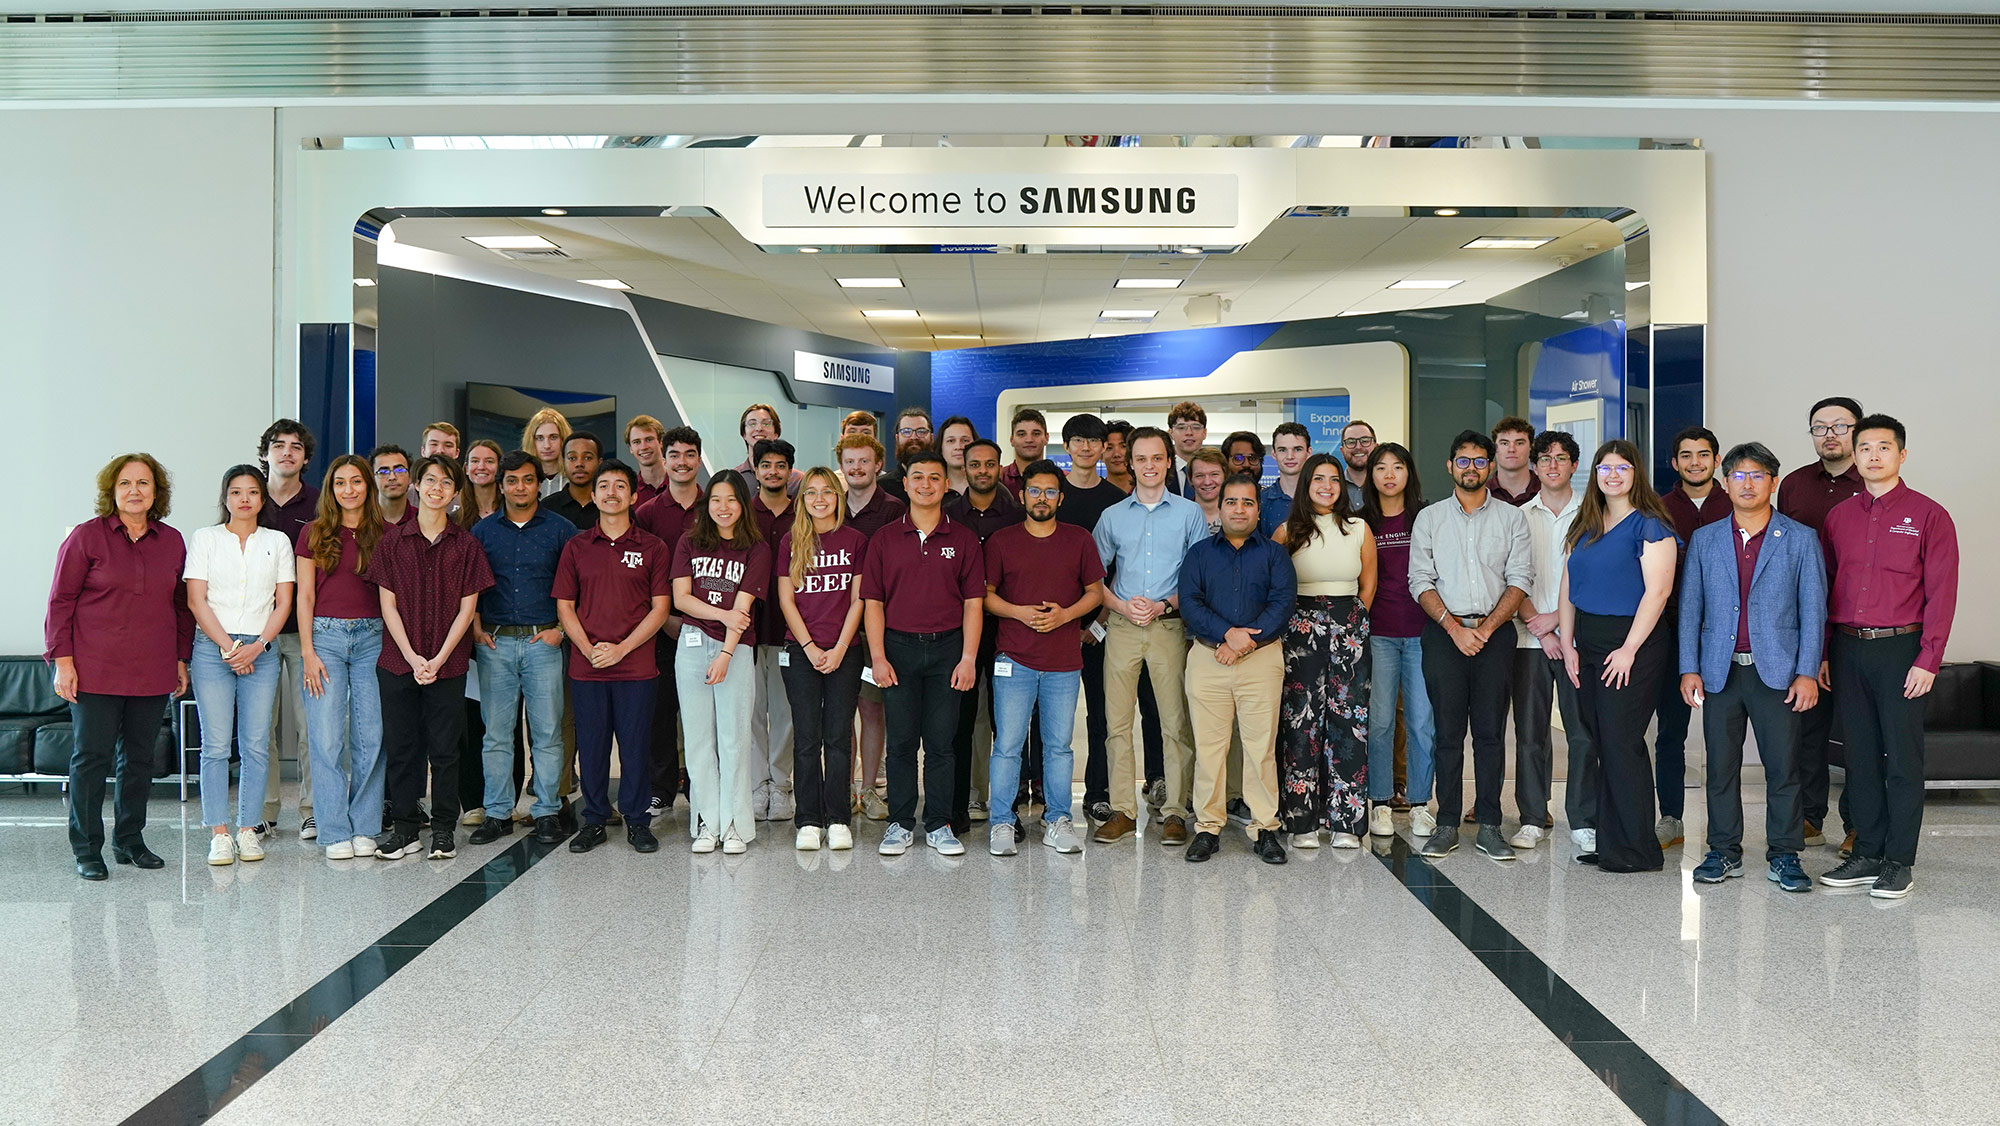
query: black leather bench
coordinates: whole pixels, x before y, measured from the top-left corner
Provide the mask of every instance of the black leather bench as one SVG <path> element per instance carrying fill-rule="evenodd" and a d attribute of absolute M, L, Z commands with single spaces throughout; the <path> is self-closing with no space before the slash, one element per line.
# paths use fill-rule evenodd
<path fill-rule="evenodd" d="M 75 738 L 67 703 L 54 693 L 51 668 L 38 656 L 0 656 L 0 781 L 37 782 L 66 782 Z M 149 766 L 155 778 L 172 775 L 177 761 L 175 729 L 163 712 L 163 722 L 150 750 Z"/>
<path fill-rule="evenodd" d="M 1925 738 L 1925 789 L 2000 788 L 2000 662 L 1961 662 L 1943 664 L 1926 699 Z M 1829 764 L 1844 769 L 1846 757 L 1843 732 L 1837 720 L 1827 748 Z"/>

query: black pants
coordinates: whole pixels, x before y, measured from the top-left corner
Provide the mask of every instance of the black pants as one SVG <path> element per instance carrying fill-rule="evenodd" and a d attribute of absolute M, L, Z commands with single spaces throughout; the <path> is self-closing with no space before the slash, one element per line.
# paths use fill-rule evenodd
<path fill-rule="evenodd" d="M 678 688 L 674 669 L 675 645 L 679 632 L 677 628 L 671 631 L 662 630 L 655 648 L 656 664 L 659 674 L 654 682 L 655 694 L 650 747 L 651 795 L 670 806 L 674 795 L 682 791 L 679 722 Z"/>
<path fill-rule="evenodd" d="M 1661 690 L 1656 705 L 1657 723 L 1654 744 L 1655 783 L 1659 814 L 1681 819 L 1685 812 L 1685 779 L 1686 743 L 1693 711 L 1680 695 L 1678 679 L 1671 667 L 1661 679 Z M 1656 633 L 1663 635 L 1668 653 L 1678 654 L 1677 608 L 1671 604 L 1663 613 Z"/>
<path fill-rule="evenodd" d="M 950 675 L 962 656 L 962 630 L 955 629 L 927 636 L 887 630 L 884 641 L 885 655 L 894 671 L 897 684 L 884 689 L 889 820 L 914 830 L 917 824 L 919 782 L 918 755 L 922 749 L 923 830 L 927 833 L 950 824 L 954 784 L 954 741 L 961 708 L 969 694 L 951 689 Z"/>
<path fill-rule="evenodd" d="M 387 796 L 397 832 L 414 837 L 420 828 L 416 816 L 426 789 L 427 774 L 438 783 L 432 787 L 431 824 L 437 832 L 450 832 L 459 815 L 457 786 L 459 751 L 464 734 L 464 674 L 420 686 L 412 675 L 398 675 L 380 667 L 376 669 L 380 689 Z"/>
<path fill-rule="evenodd" d="M 69 770 L 69 839 L 76 858 L 100 858 L 104 842 L 102 814 L 107 778 L 115 772 L 113 843 L 126 849 L 138 844 L 145 825 L 154 764 L 152 758 L 168 700 L 168 696 L 122 696 L 79 692 L 70 709 L 73 728 L 73 747 Z"/>
<path fill-rule="evenodd" d="M 1599 760 L 1596 832 L 1600 868 L 1616 872 L 1658 871 L 1665 861 L 1655 830 L 1655 775 L 1644 734 L 1659 704 L 1660 682 L 1674 659 L 1662 630 L 1656 627 L 1640 647 L 1625 686 L 1616 689 L 1602 683 L 1605 658 L 1625 643 L 1633 621 L 1631 617 L 1577 613 L 1577 642 L 1580 658 L 1579 700 L 1584 728 L 1588 729 Z"/>
<path fill-rule="evenodd" d="M 1827 827 L 1831 787 L 1827 745 L 1840 733 L 1836 730 L 1839 726 L 1838 691 L 1823 688 L 1814 708 L 1800 715 L 1800 736 L 1795 768 L 1799 778 L 1804 819 L 1818 826 Z M 1844 787 L 1837 803 L 1841 824 L 1851 830 L 1854 826 L 1848 790 Z"/>
<path fill-rule="evenodd" d="M 980 645 L 975 663 L 976 677 L 973 689 L 963 695 L 953 733 L 953 771 L 950 788 L 950 823 L 956 833 L 962 834 L 970 830 L 969 807 L 972 767 L 976 756 L 989 757 L 992 747 L 974 748 L 979 700 L 991 698 L 991 669 L 997 649 L 997 620 L 988 615 L 984 620 Z"/>
<path fill-rule="evenodd" d="M 854 726 L 866 646 L 851 644 L 840 667 L 826 675 L 813 668 L 801 646 L 789 641 L 785 647 L 788 663 L 781 669 L 793 720 L 795 825 L 800 828 L 850 824 L 852 816 L 850 780 L 852 773 Z"/>
<path fill-rule="evenodd" d="M 655 692 L 653 684 L 648 680 L 592 681 L 570 678 L 578 746 L 577 776 L 583 796 L 585 822 L 602 826 L 610 817 L 609 775 L 614 735 L 620 764 L 618 808 L 628 826 L 649 825 L 648 805 L 651 795 L 648 760 Z"/>
<path fill-rule="evenodd" d="M 1106 742 L 1108 735 L 1108 713 L 1105 705 L 1103 671 L 1104 645 L 1086 643 L 1083 647 L 1082 689 L 1085 701 L 1088 748 L 1085 764 L 1085 785 L 1084 804 L 1086 809 L 1099 802 L 1108 802 L 1110 795 Z M 1148 675 L 1143 666 L 1139 675 L 1137 692 L 1140 734 L 1144 752 L 1145 777 L 1148 782 L 1164 777 L 1164 743 L 1158 708 Z"/>
<path fill-rule="evenodd" d="M 1469 728 L 1472 741 L 1475 776 L 1475 814 L 1480 825 L 1498 826 L 1501 822 L 1501 793 L 1505 768 L 1505 727 L 1508 710 L 1516 632 L 1511 622 L 1500 627 L 1475 656 L 1466 657 L 1439 623 L 1428 621 L 1421 636 L 1424 679 L 1435 717 L 1436 792 L 1439 824 L 1456 826 L 1462 813 L 1465 740 Z"/>
<path fill-rule="evenodd" d="M 1921 826 L 1925 793 L 1923 723 L 1926 699 L 1904 699 L 1904 683 L 1921 646 L 1921 633 L 1862 641 L 1836 629 L 1832 634 L 1831 671 L 1846 747 L 1847 793 L 1851 795 L 1851 825 L 1857 835 L 1854 855 L 1914 865 Z"/>
<path fill-rule="evenodd" d="M 1753 666 L 1731 665 L 1723 690 L 1705 696 L 1703 715 L 1707 770 L 1708 848 L 1739 860 L 1742 856 L 1743 819 L 1740 784 L 1746 728 L 1754 726 L 1760 758 L 1765 770 L 1767 796 L 1766 861 L 1786 854 L 1797 855 L 1804 846 L 1799 783 L 1795 763 L 1799 727 L 1798 716 L 1785 701 L 1786 691 L 1765 686 Z"/>

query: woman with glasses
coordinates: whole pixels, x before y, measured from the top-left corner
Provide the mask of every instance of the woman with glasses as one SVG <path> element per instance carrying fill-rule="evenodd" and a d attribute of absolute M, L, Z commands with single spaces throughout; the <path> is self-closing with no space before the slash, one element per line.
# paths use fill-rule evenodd
<path fill-rule="evenodd" d="M 1409 593 L 1410 528 L 1425 503 L 1415 461 L 1408 448 L 1394 442 L 1374 446 L 1368 458 L 1361 516 L 1374 535 L 1377 571 L 1376 594 L 1369 608 L 1368 788 L 1371 802 L 1370 833 L 1379 836 L 1393 836 L 1394 744 L 1398 707 L 1403 717 L 1407 760 L 1404 796 L 1411 809 L 1412 836 L 1427 838 L 1435 827 L 1435 818 L 1428 807 L 1433 784 L 1434 720 L 1423 676 L 1420 638 L 1426 615 Z"/>
<path fill-rule="evenodd" d="M 328 860 L 374 856 L 377 847 L 374 832 L 381 820 L 384 797 L 380 692 L 375 669 L 381 653 L 383 630 L 379 592 L 362 576 L 385 533 L 367 460 L 352 454 L 336 458 L 327 471 L 314 521 L 300 532 L 296 545 L 301 650 L 317 826 Z"/>
<path fill-rule="evenodd" d="M 1650 486 L 1638 449 L 1628 441 L 1613 439 L 1596 450 L 1585 495 L 1564 543 L 1569 556 L 1561 593 L 1559 624 L 1566 674 L 1578 691 L 1582 722 L 1599 755 L 1595 853 L 1580 853 L 1577 860 L 1617 872 L 1659 871 L 1664 855 L 1655 832 L 1654 776 L 1644 736 L 1676 654 L 1671 653 L 1659 620 L 1671 593 L 1679 547 L 1665 506 Z"/>

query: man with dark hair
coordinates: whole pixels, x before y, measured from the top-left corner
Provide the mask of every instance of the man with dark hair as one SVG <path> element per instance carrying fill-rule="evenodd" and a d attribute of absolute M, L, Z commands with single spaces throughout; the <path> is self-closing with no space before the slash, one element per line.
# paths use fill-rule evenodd
<path fill-rule="evenodd" d="M 1551 703 L 1559 700 L 1568 750 L 1566 817 L 1579 852 L 1595 852 L 1597 760 L 1588 733 L 1583 726 L 1575 688 L 1568 682 L 1557 628 L 1566 535 L 1577 516 L 1582 499 L 1571 480 L 1582 454 L 1572 435 L 1562 431 L 1545 431 L 1533 440 L 1530 457 L 1542 484 L 1520 509 L 1530 533 L 1534 585 L 1516 613 L 1517 638 L 1510 692 L 1516 746 L 1515 795 L 1522 826 L 1509 841 L 1511 847 L 1533 849 L 1553 823 L 1548 807 L 1552 798 L 1552 756 Z"/>
<path fill-rule="evenodd" d="M 1260 531 L 1269 537 L 1285 522 L 1298 487 L 1303 465 L 1312 453 L 1310 433 L 1304 425 L 1295 421 L 1286 421 L 1275 426 L 1269 449 L 1278 467 L 1278 479 L 1259 493 Z"/>
<path fill-rule="evenodd" d="M 1129 437 L 1133 429 L 1132 423 L 1119 419 L 1107 421 L 1103 457 L 1106 480 L 1128 495 L 1134 487 L 1134 479 L 1129 465 L 1128 448 Z"/>
<path fill-rule="evenodd" d="M 1799 862 L 1803 828 L 1797 775 L 1790 761 L 1797 741 L 1797 716 L 1815 703 L 1825 628 L 1826 600 L 1823 554 L 1812 530 L 1773 511 L 1770 503 L 1780 471 L 1776 456 L 1759 443 L 1734 446 L 1722 463 L 1732 515 L 1727 528 L 1715 520 L 1697 530 L 1688 547 L 1678 606 L 1678 690 L 1686 707 L 1702 707 L 1707 760 L 1708 852 L 1692 875 L 1698 883 L 1718 883 L 1743 874 L 1740 778 L 1745 729 L 1753 724 L 1765 773 L 1768 879 L 1786 892 L 1807 892 L 1812 887 Z"/>
<path fill-rule="evenodd" d="M 268 772 L 260 835 L 275 827 L 280 807 L 281 771 L 277 765 L 287 750 L 296 761 L 299 776 L 300 837 L 316 839 L 306 716 L 304 709 L 304 666 L 296 613 L 288 615 L 276 641 L 276 659 L 280 664 L 280 679 L 270 744 L 272 767 Z M 315 519 L 320 490 L 305 480 L 316 444 L 308 428 L 294 419 L 278 419 L 259 436 L 258 456 L 267 473 L 267 487 L 259 524 L 279 531 L 296 545 L 302 530 Z"/>
<path fill-rule="evenodd" d="M 1863 415 L 1862 405 L 1850 397 L 1836 396 L 1818 400 L 1809 411 L 1809 430 L 1818 459 L 1788 473 L 1780 484 L 1776 506 L 1781 513 L 1819 533 L 1831 508 L 1864 491 L 1864 481 L 1855 466 L 1855 427 Z M 1830 778 L 1826 755 L 1836 708 L 1833 686 L 1824 682 L 1817 704 L 1801 718 L 1797 767 L 1800 773 L 1805 846 L 1825 844 L 1823 829 L 1829 809 Z M 1850 798 L 1845 787 L 1839 800 L 1840 816 L 1848 831 L 1839 851 L 1841 860 L 1849 857 L 1856 836 L 1849 812 Z"/>
<path fill-rule="evenodd" d="M 1251 431 L 1238 431 L 1230 434 L 1222 443 L 1221 448 L 1229 474 L 1245 473 L 1259 480 L 1261 493 L 1261 480 L 1266 449 L 1262 439 Z"/>
<path fill-rule="evenodd" d="M 894 498 L 907 506 L 908 500 L 903 481 L 908 462 L 919 453 L 934 448 L 934 434 L 928 409 L 912 403 L 900 409 L 896 418 L 893 447 L 897 466 L 895 475 L 884 479 L 881 486 Z M 960 419 L 947 420 L 947 426 Z"/>
<path fill-rule="evenodd" d="M 1496 424 L 1491 433 L 1494 443 L 1494 470 L 1487 486 L 1494 495 L 1518 508 L 1540 487 L 1540 479 L 1531 465 L 1531 449 L 1535 433 L 1532 425 L 1522 418 L 1510 416 Z"/>
<path fill-rule="evenodd" d="M 984 623 L 977 665 L 978 682 L 963 699 L 955 731 L 954 758 L 957 773 L 953 779 L 952 822 L 954 832 L 966 833 L 972 821 L 987 819 L 989 813 L 986 797 L 987 767 L 991 737 L 991 670 L 997 639 L 996 624 L 989 616 Z M 1001 486 L 1001 450 L 991 439 L 975 439 L 964 448 L 968 487 L 965 493 L 947 498 L 941 508 L 953 522 L 972 530 L 982 545 L 1001 529 L 1022 523 L 1026 513 L 1010 493 Z M 1038 746 L 1030 736 L 1031 751 Z M 989 721 L 981 723 L 982 711 Z"/>
<path fill-rule="evenodd" d="M 1691 426 L 1680 431 L 1673 439 L 1673 465 L 1680 480 L 1663 494 L 1663 504 L 1672 518 L 1679 546 L 1673 591 L 1658 623 L 1669 632 L 1669 643 L 1678 646 L 1671 632 L 1678 629 L 1680 618 L 1677 596 L 1695 530 L 1730 517 L 1732 505 L 1728 490 L 1716 490 L 1715 476 L 1720 448 L 1715 434 L 1704 426 Z M 1657 835 L 1664 849 L 1684 842 L 1686 736 L 1693 716 L 1674 677 L 1663 678 L 1654 748 L 1659 818 Z"/>
<path fill-rule="evenodd" d="M 1363 505 L 1368 460 L 1377 443 L 1376 432 L 1370 423 L 1359 419 L 1353 419 L 1342 428 L 1339 446 L 1350 509 L 1358 513 Z"/>
<path fill-rule="evenodd" d="M 967 417 L 961 415 L 948 418 L 935 429 L 934 447 L 944 458 L 947 469 L 947 484 L 949 493 L 963 494 L 967 488 L 964 459 L 965 447 L 979 437 L 976 425 Z"/>
<path fill-rule="evenodd" d="M 872 438 L 877 438 L 877 418 L 872 412 L 864 410 L 856 410 L 848 413 L 842 420 L 840 436 L 842 438 L 858 434 Z"/>
<path fill-rule="evenodd" d="M 695 508 L 701 501 L 701 435 L 689 426 L 668 428 L 661 440 L 666 476 L 665 486 L 656 496 L 637 507 L 634 522 L 667 545 L 669 558 L 694 519 Z M 657 670 L 650 756 L 652 782 L 648 813 L 654 820 L 670 812 L 677 792 L 685 793 L 687 785 L 681 764 L 677 681 L 674 672 L 674 640 L 680 636 L 680 617 L 670 612 L 670 617 L 660 632 L 669 642 L 655 647 Z"/>
<path fill-rule="evenodd" d="M 755 706 L 751 718 L 752 754 L 750 758 L 753 815 L 759 820 L 784 820 L 792 818 L 795 809 L 792 792 L 793 721 L 778 654 L 784 651 L 786 626 L 776 598 L 760 600 L 755 608 Z M 775 547 L 794 524 L 793 495 L 786 490 L 794 475 L 795 450 L 789 442 L 776 438 L 759 440 L 751 451 L 758 491 L 750 503 L 748 516 L 755 522 L 765 542 Z"/>
<path fill-rule="evenodd" d="M 1092 533 L 1103 512 L 1126 494 L 1098 473 L 1109 428 L 1097 414 L 1083 413 L 1069 417 L 1062 429 L 1063 444 L 1072 461 L 1061 483 L 1061 503 L 1055 512 L 1055 520 L 1078 527 L 1086 534 Z M 1106 760 L 1107 719 L 1105 710 L 1103 668 L 1104 610 L 1100 604 L 1081 629 L 1082 655 L 1081 685 L 1086 719 L 1085 810 L 1108 800 L 1108 764 Z"/>
<path fill-rule="evenodd" d="M 589 529 L 597 524 L 597 513 L 594 507 L 594 482 L 602 457 L 601 442 L 593 432 L 582 430 L 572 432 L 562 445 L 562 460 L 566 487 L 546 498 L 545 504 L 552 511 L 568 520 L 579 529 Z"/>
<path fill-rule="evenodd" d="M 739 434 L 747 451 L 745 462 L 734 468 L 748 479 L 755 480 L 755 447 L 759 441 L 781 438 L 782 424 L 775 407 L 764 403 L 754 403 L 744 409 L 739 418 Z M 801 471 L 793 470 L 786 486 L 787 494 L 795 497 L 804 475 Z"/>
<path fill-rule="evenodd" d="M 1820 881 L 1836 888 L 1870 884 L 1873 898 L 1901 898 L 1911 890 L 1925 796 L 1923 727 L 1927 695 L 1941 664 L 1955 610 L 1960 556 L 1954 522 L 1942 506 L 1903 483 L 1900 473 L 1908 454 L 1903 423 L 1882 413 L 1862 417 L 1854 427 L 1855 459 L 1866 489 L 1829 511 L 1822 533 L 1830 595 L 1831 678 L 1845 738 L 1847 783 L 1855 834 L 1851 857 Z M 1822 685 L 1830 674 L 1822 665 Z"/>
<path fill-rule="evenodd" d="M 1043 458 L 1048 438 L 1046 419 L 1042 412 L 1034 408 L 1024 407 L 1016 411 L 1010 423 L 1009 436 L 1014 455 L 1013 461 L 1002 471 L 1000 483 L 1018 503 L 1022 498 L 1023 472 L 1026 467 Z"/>
<path fill-rule="evenodd" d="M 1409 569 L 1410 591 L 1429 619 L 1422 636 L 1424 680 L 1436 719 L 1438 828 L 1421 849 L 1426 857 L 1442 857 L 1457 848 L 1466 732 L 1471 729 L 1476 785 L 1477 849 L 1495 860 L 1513 860 L 1516 855 L 1500 834 L 1502 782 L 1505 768 L 1505 731 L 1515 635 L 1512 619 L 1533 581 L 1533 550 L 1528 525 L 1520 510 L 1495 497 L 1488 488 L 1494 456 L 1494 440 L 1479 431 L 1465 430 L 1453 442 L 1445 468 L 1455 483 L 1453 499 L 1426 506 L 1412 524 Z"/>
<path fill-rule="evenodd" d="M 416 518 L 416 507 L 409 502 L 412 460 L 406 450 L 397 445 L 385 444 L 371 449 L 369 457 L 375 475 L 379 505 L 385 524 L 394 527 Z"/>
<path fill-rule="evenodd" d="M 1183 401 L 1170 408 L 1167 418 L 1167 430 L 1173 442 L 1174 464 L 1165 484 L 1169 492 L 1192 499 L 1193 491 L 1191 480 L 1193 455 L 1206 444 L 1207 422 L 1205 409 L 1199 404 L 1192 401 Z"/>

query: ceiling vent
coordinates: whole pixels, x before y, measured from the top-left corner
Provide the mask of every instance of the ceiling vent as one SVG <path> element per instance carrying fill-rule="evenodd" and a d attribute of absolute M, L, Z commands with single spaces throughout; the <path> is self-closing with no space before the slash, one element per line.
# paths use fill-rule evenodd
<path fill-rule="evenodd" d="M 504 257 L 513 260 L 535 260 L 566 259 L 570 257 L 561 248 L 528 248 L 494 251 Z"/>

